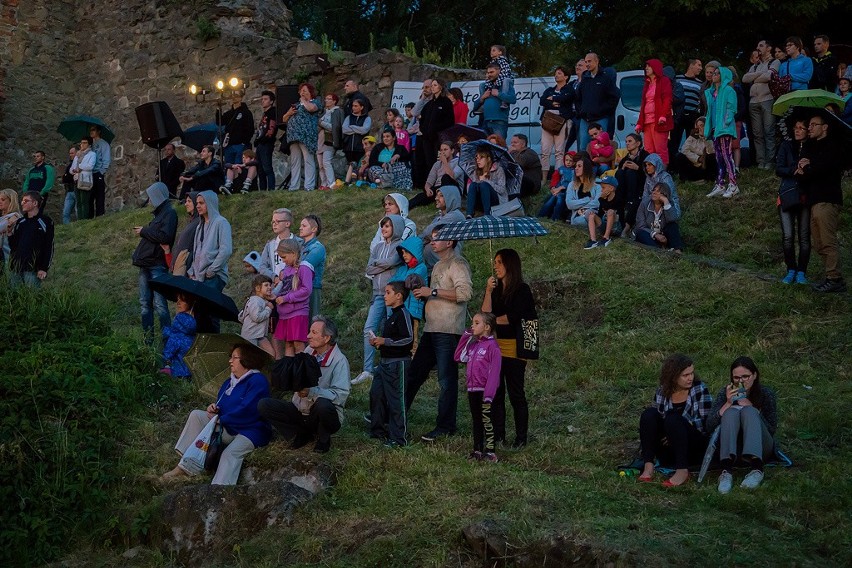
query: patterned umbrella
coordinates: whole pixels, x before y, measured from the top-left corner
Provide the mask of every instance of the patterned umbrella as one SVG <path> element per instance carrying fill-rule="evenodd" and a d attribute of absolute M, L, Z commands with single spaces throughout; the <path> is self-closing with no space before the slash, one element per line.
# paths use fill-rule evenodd
<path fill-rule="evenodd" d="M 494 158 L 493 162 L 503 167 L 506 175 L 506 182 L 507 192 L 510 198 L 520 195 L 521 189 L 521 184 L 523 176 L 523 170 L 506 149 L 483 140 L 475 140 L 461 146 L 459 160 L 459 166 L 466 172 L 468 176 L 473 177 L 476 167 L 475 158 L 477 150 L 482 147 L 488 148 Z"/>
<path fill-rule="evenodd" d="M 221 385 L 230 374 L 229 361 L 233 345 L 239 345 L 241 349 L 247 349 L 262 355 L 265 362 L 264 367 L 258 370 L 268 374 L 268 368 L 274 359 L 261 349 L 235 334 L 202 334 L 197 335 L 193 344 L 185 356 L 184 360 L 192 372 L 193 379 L 201 392 L 211 398 L 215 398 Z"/>
<path fill-rule="evenodd" d="M 499 238 L 526 237 L 530 236 L 534 237 L 548 234 L 548 232 L 535 217 L 496 217 L 488 215 L 469 219 L 462 221 L 445 225 L 436 236 L 434 240 L 477 240 Z"/>

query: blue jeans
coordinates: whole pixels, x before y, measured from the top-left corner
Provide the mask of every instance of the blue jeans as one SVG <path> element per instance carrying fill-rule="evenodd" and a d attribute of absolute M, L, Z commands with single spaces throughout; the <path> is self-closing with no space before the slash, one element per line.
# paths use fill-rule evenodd
<path fill-rule="evenodd" d="M 566 214 L 566 209 L 565 200 L 566 194 L 564 191 L 555 195 L 551 195 L 543 204 L 537 214 L 538 217 L 546 217 L 556 221 L 563 219 Z"/>
<path fill-rule="evenodd" d="M 499 198 L 489 182 L 485 181 L 470 183 L 468 187 L 467 202 L 467 215 L 473 217 L 478 200 L 481 203 L 482 210 L 485 215 L 490 215 L 492 206 L 499 204 Z"/>
<path fill-rule="evenodd" d="M 460 339 L 460 335 L 432 332 L 427 332 L 422 335 L 421 340 L 411 364 L 411 371 L 406 382 L 406 410 L 408 411 L 420 387 L 424 384 L 433 368 L 437 367 L 438 380 L 440 389 L 438 401 L 438 411 L 436 423 L 436 432 L 443 434 L 454 434 L 457 428 L 458 382 L 458 366 L 454 359 L 454 351 Z"/>
<path fill-rule="evenodd" d="M 589 125 L 595 123 L 599 125 L 603 131 L 607 131 L 609 123 L 609 117 L 605 117 L 589 121 L 584 119 L 580 120 L 579 130 L 578 134 L 579 148 L 580 151 L 585 151 L 588 145 L 591 141 L 588 131 Z"/>
<path fill-rule="evenodd" d="M 382 323 L 386 316 L 387 310 L 387 306 L 385 305 L 383 295 L 378 295 L 374 294 L 372 298 L 363 330 L 363 344 L 364 348 L 363 353 L 364 357 L 363 362 L 363 371 L 369 373 L 374 374 L 374 361 L 376 349 L 369 343 L 370 336 L 368 332 L 373 331 L 376 335 L 380 335 L 382 330 Z"/>
<path fill-rule="evenodd" d="M 70 224 L 71 220 L 72 212 L 74 212 L 76 205 L 76 196 L 74 190 L 70 191 L 67 191 L 65 197 L 63 211 L 63 224 Z"/>
<path fill-rule="evenodd" d="M 508 130 L 508 122 L 500 120 L 485 120 L 483 126 L 484 131 L 488 134 L 496 134 L 500 135 L 504 139 L 506 139 Z"/>
<path fill-rule="evenodd" d="M 226 164 L 242 164 L 242 153 L 245 148 L 245 144 L 237 144 L 235 145 L 230 145 L 224 149 L 223 157 Z"/>
<path fill-rule="evenodd" d="M 649 235 L 651 234 L 646 231 L 638 231 L 635 233 L 637 242 L 649 246 L 660 248 L 683 250 L 683 244 L 678 223 L 668 223 L 663 228 L 662 233 L 667 237 L 667 243 L 663 246 Z"/>
<path fill-rule="evenodd" d="M 37 276 L 36 272 L 32 271 L 26 271 L 20 273 L 10 269 L 9 274 L 9 279 L 10 287 L 14 288 L 21 285 L 21 284 L 35 288 L 40 288 L 42 281 Z"/>
<path fill-rule="evenodd" d="M 139 296 L 142 326 L 146 343 L 150 345 L 153 340 L 154 312 L 158 317 L 161 330 L 170 325 L 171 320 L 166 298 L 159 293 L 153 291 L 149 285 L 150 280 L 167 272 L 165 266 L 157 266 L 153 267 L 139 267 Z"/>
<path fill-rule="evenodd" d="M 256 156 L 259 163 L 258 182 L 258 189 L 271 191 L 276 189 L 275 180 L 275 174 L 273 168 L 273 163 L 272 159 L 274 147 L 274 143 L 265 143 L 256 145 Z"/>

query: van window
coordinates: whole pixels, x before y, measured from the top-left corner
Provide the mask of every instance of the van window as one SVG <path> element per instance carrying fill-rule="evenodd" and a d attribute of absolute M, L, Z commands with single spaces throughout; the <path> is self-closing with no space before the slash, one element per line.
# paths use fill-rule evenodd
<path fill-rule="evenodd" d="M 621 92 L 621 102 L 625 108 L 639 112 L 641 109 L 641 100 L 644 83 L 644 76 L 622 77 L 619 85 Z"/>

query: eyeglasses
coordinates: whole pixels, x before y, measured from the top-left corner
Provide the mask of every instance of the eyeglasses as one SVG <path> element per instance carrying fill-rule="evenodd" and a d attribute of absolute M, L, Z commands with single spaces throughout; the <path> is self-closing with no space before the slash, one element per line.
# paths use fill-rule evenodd
<path fill-rule="evenodd" d="M 742 382 L 746 380 L 747 380 L 753 376 L 753 374 L 749 374 L 745 375 L 736 375 L 732 376 L 732 379 L 737 382 Z"/>
<path fill-rule="evenodd" d="M 825 126 L 826 124 L 827 123 L 817 122 L 810 122 L 808 126 L 808 127 Z"/>
<path fill-rule="evenodd" d="M 272 219 L 271 223 L 274 225 L 277 224 L 283 223 L 286 221 L 284 220 L 280 220 Z"/>
<path fill-rule="evenodd" d="M 241 357 L 235 356 L 230 356 L 228 360 L 230 361 L 239 360 L 241 359 Z"/>
<path fill-rule="evenodd" d="M 23 198 L 21 202 L 22 204 L 27 203 L 36 203 L 35 201 L 29 198 Z"/>

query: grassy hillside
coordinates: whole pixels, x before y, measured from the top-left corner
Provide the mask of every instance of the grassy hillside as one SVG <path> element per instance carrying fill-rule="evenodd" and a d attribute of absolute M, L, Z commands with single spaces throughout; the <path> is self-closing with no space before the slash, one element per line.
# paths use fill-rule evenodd
<path fill-rule="evenodd" d="M 682 186 L 686 254 L 677 257 L 616 240 L 609 248 L 583 251 L 584 233 L 553 222 L 545 238 L 494 241 L 494 249 L 511 246 L 522 254 L 525 276 L 538 295 L 543 353 L 527 370 L 531 442 L 524 450 L 500 449 L 501 464 L 469 463 L 465 458 L 470 446 L 470 421 L 464 397 L 460 396 L 460 435 L 431 446 L 420 444 L 389 452 L 367 438 L 361 417 L 368 405 L 368 385 L 355 386 L 347 407 L 347 422 L 326 458 L 337 470 L 337 485 L 301 511 L 291 526 L 270 528 L 247 542 L 234 543 L 233 555 L 219 559 L 217 565 L 432 566 L 478 566 L 478 562 L 459 534 L 464 525 L 491 518 L 507 526 L 515 552 L 557 534 L 590 544 L 605 559 L 624 553 L 628 562 L 643 564 L 849 565 L 852 561 L 848 533 L 852 496 L 849 404 L 852 400 L 849 295 L 818 295 L 803 287 L 786 286 L 765 277 L 784 274 L 774 201 L 777 182 L 770 174 L 751 172 L 744 176 L 744 194 L 734 201 L 706 200 L 707 185 Z M 714 395 L 726 380 L 730 361 L 743 353 L 756 359 L 765 383 L 779 391 L 780 445 L 796 464 L 792 469 L 768 469 L 764 486 L 751 494 L 737 488 L 727 497 L 717 494 L 714 473 L 703 486 L 693 482 L 674 491 L 618 477 L 614 469 L 636 453 L 639 413 L 651 402 L 662 358 L 675 351 L 689 353 Z M 330 193 L 258 193 L 224 199 L 222 210 L 235 229 L 235 253 L 230 264 L 232 279 L 226 290 L 241 304 L 250 281 L 241 271 L 241 257 L 268 239 L 271 209 L 286 205 L 299 217 L 311 211 L 322 216 L 329 255 L 322 309 L 341 325 L 343 349 L 355 370 L 361 365 L 361 329 L 367 310 L 368 284 L 361 274 L 381 210 L 379 191 L 347 190 Z M 57 257 L 49 284 L 93 296 L 110 307 L 115 329 L 138 335 L 136 273 L 129 260 L 136 240 L 132 227 L 146 222 L 151 213 L 140 209 L 57 229 Z M 132 453 L 148 457 L 138 479 L 137 499 L 164 491 L 143 479 L 172 466 L 172 446 L 189 406 L 143 426 Z M 409 428 L 416 440 L 433 426 L 437 388 L 431 380 L 415 402 Z M 490 268 L 488 242 L 466 243 L 464 253 L 473 268 L 477 309 Z M 95 558 L 106 564 L 157 566 L 171 563 L 162 553 L 150 550 L 130 561 L 119 556 L 122 550 L 98 549 Z M 294 453 L 275 443 L 251 455 L 248 463 L 268 464 L 288 460 Z M 849 207 L 840 223 L 844 265 L 852 278 Z M 434 212 L 418 208 L 412 215 L 421 227 Z M 814 253 L 810 267 L 814 277 L 821 275 L 820 258 Z M 90 552 L 71 554 L 84 564 Z"/>

